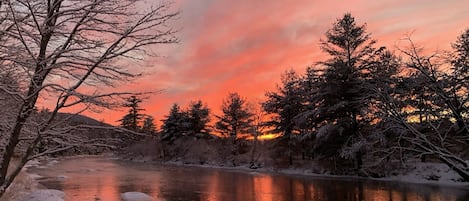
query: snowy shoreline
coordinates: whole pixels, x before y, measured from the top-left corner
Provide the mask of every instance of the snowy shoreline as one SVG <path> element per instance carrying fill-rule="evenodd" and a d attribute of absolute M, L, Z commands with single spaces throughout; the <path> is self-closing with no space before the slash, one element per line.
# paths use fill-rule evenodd
<path fill-rule="evenodd" d="M 438 163 L 426 162 L 428 163 L 417 162 L 408 164 L 407 172 L 403 168 L 400 173 L 396 175 L 383 177 L 379 178 L 354 175 L 345 175 L 325 174 L 315 173 L 307 168 L 284 168 L 262 167 L 251 169 L 248 164 L 237 166 L 228 166 L 224 164 L 202 164 L 186 163 L 179 161 L 168 161 L 164 162 L 158 161 L 136 160 L 131 160 L 119 157 L 113 157 L 113 159 L 135 163 L 142 163 L 154 165 L 165 166 L 190 167 L 216 169 L 239 172 L 248 174 L 252 173 L 271 174 L 277 174 L 289 176 L 305 176 L 322 179 L 353 180 L 371 181 L 388 182 L 421 185 L 427 185 L 441 187 L 455 187 L 469 190 L 469 182 L 462 182 L 458 181 L 460 178 L 458 174 L 450 169 L 448 166 L 442 163 Z"/>

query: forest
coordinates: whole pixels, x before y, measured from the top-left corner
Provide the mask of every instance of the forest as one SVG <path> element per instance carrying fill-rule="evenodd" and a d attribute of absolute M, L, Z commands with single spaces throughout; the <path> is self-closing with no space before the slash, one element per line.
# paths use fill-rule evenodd
<path fill-rule="evenodd" d="M 124 105 L 130 108 L 129 113 L 120 120 L 122 126 L 129 129 L 154 135 L 159 160 L 183 160 L 182 156 L 195 159 L 187 163 L 208 163 L 223 159 L 214 163 L 235 166 L 249 163 L 251 168 L 267 165 L 258 152 L 267 152 L 266 157 L 274 161 L 271 166 L 291 166 L 313 162 L 330 173 L 380 177 L 386 176 L 386 171 L 405 166 L 409 162 L 442 162 L 460 175 L 463 181 L 469 181 L 468 155 L 469 133 L 469 29 L 465 30 L 451 45 L 452 50 L 429 53 L 409 38 L 404 39 L 408 47 L 392 49 L 380 45 L 366 29 L 366 24 L 356 24 L 354 17 L 348 12 L 335 22 L 320 42 L 320 49 L 330 56 L 306 68 L 305 73 L 287 69 L 282 75 L 276 91 L 266 92 L 264 101 L 258 105 L 254 105 L 237 93 L 230 93 L 223 101 L 220 114 L 210 114 L 210 108 L 201 100 L 193 101 L 185 109 L 175 103 L 162 121 L 158 130 L 151 117 L 143 115 L 139 104 L 142 100 L 134 96 Z M 258 138 L 265 134 L 276 134 L 276 138 L 259 142 Z M 202 147 L 205 151 L 198 151 L 189 147 Z M 211 157 L 215 151 L 219 156 Z"/>

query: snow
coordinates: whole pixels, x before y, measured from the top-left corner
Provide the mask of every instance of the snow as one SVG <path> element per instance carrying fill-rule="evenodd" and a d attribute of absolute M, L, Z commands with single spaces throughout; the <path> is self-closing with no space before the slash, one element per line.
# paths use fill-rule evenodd
<path fill-rule="evenodd" d="M 36 174 L 31 173 L 27 173 L 30 179 L 31 178 L 33 180 L 35 180 L 43 178 L 43 176 Z"/>
<path fill-rule="evenodd" d="M 150 196 L 144 193 L 140 192 L 126 192 L 121 194 L 121 198 L 125 201 L 153 201 L 154 199 Z"/>
<path fill-rule="evenodd" d="M 65 199 L 65 194 L 63 191 L 48 189 L 44 189 L 40 190 L 35 190 L 30 193 L 24 197 L 18 200 L 21 201 L 64 201 Z"/>
<path fill-rule="evenodd" d="M 164 163 L 167 165 L 171 165 L 191 167 L 198 167 L 220 169 L 235 171 L 245 172 L 249 174 L 265 174 L 274 173 L 288 175 L 300 175 L 324 178 L 345 179 L 365 179 L 381 181 L 398 182 L 429 185 L 448 186 L 454 186 L 466 188 L 469 188 L 469 182 L 461 182 L 461 177 L 454 171 L 450 169 L 447 165 L 442 163 L 422 162 L 408 162 L 407 167 L 405 168 L 396 169 L 393 174 L 382 178 L 375 178 L 347 175 L 331 175 L 327 170 L 314 169 L 314 165 L 310 165 L 297 167 L 282 168 L 262 167 L 255 169 L 251 169 L 248 165 L 232 167 L 221 164 L 188 164 L 178 161 L 171 161 Z"/>
<path fill-rule="evenodd" d="M 293 168 L 279 169 L 274 172 L 290 175 L 305 175 L 319 177 L 328 177 L 342 179 L 367 179 L 381 181 L 398 182 L 418 184 L 432 185 L 445 186 L 454 186 L 466 188 L 469 188 L 469 182 L 461 182 L 462 178 L 454 171 L 450 169 L 447 165 L 442 163 L 422 162 L 413 162 L 407 164 L 407 168 L 397 169 L 393 172 L 395 174 L 380 178 L 373 178 L 356 176 L 342 175 L 331 175 L 327 173 L 314 173 L 310 169 L 302 167 L 298 168 Z M 264 171 L 271 172 L 267 169 L 264 169 Z"/>
<path fill-rule="evenodd" d="M 382 180 L 388 180 L 404 182 L 408 183 L 429 184 L 445 185 L 454 186 L 469 186 L 469 182 L 461 182 L 462 178 L 454 171 L 452 170 L 446 165 L 442 163 L 432 163 L 428 162 L 426 163 L 420 162 L 408 163 L 408 168 L 400 171 L 394 176 L 390 176 Z"/>
<path fill-rule="evenodd" d="M 60 162 L 57 160 L 48 160 L 48 162 L 46 166 L 52 166 Z"/>
<path fill-rule="evenodd" d="M 39 160 L 35 159 L 33 160 L 31 160 L 27 162 L 24 166 L 25 168 L 36 167 L 40 165 L 40 164 Z"/>

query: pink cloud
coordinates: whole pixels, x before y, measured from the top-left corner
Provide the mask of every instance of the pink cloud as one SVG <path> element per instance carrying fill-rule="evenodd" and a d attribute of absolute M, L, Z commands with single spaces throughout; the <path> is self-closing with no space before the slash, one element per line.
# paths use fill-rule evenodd
<path fill-rule="evenodd" d="M 180 23 L 183 28 L 181 34 L 181 44 L 162 51 L 168 54 L 166 58 L 150 59 L 144 65 L 154 65 L 153 74 L 133 85 L 122 87 L 126 89 L 166 89 L 165 93 L 154 96 L 143 103 L 147 113 L 154 116 L 158 119 L 167 114 L 172 103 L 177 102 L 184 106 L 191 100 L 202 99 L 217 113 L 224 97 L 230 92 L 238 92 L 249 99 L 261 99 L 266 91 L 273 90 L 279 81 L 280 74 L 286 69 L 293 68 L 301 72 L 308 66 L 324 58 L 318 46 L 320 39 L 336 19 L 349 11 L 356 17 L 358 24 L 367 23 L 368 30 L 380 45 L 385 45 L 393 48 L 405 34 L 413 32 L 412 38 L 418 43 L 432 49 L 446 49 L 468 25 L 469 13 L 469 2 L 462 0 L 444 1 L 428 0 L 408 1 L 368 1 L 362 0 L 342 1 L 338 0 L 324 1 L 299 0 L 295 1 L 271 0 L 252 1 L 248 0 L 208 0 L 202 1 L 180 0 L 175 4 L 183 10 Z M 124 112 L 93 115 L 112 123 Z"/>

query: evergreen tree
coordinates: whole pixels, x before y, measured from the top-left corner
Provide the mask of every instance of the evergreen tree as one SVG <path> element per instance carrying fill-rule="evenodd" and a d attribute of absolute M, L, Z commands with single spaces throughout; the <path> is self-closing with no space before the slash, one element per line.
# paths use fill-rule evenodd
<path fill-rule="evenodd" d="M 188 127 L 186 122 L 188 119 L 186 113 L 182 111 L 181 110 L 178 104 L 175 103 L 171 108 L 169 113 L 166 117 L 166 118 L 162 120 L 163 123 L 161 127 L 162 140 L 171 142 L 175 140 L 178 136 L 182 136 L 186 131 Z"/>
<path fill-rule="evenodd" d="M 140 102 L 141 104 L 142 100 L 135 96 L 131 96 L 131 97 L 127 99 L 123 106 L 129 108 L 128 112 L 123 118 L 119 120 L 121 122 L 121 126 L 125 128 L 130 130 L 137 131 L 140 129 L 140 123 L 144 116 L 141 112 L 141 111 L 145 110 L 140 107 Z"/>
<path fill-rule="evenodd" d="M 450 101 L 448 105 L 453 108 L 453 115 L 457 122 L 461 135 L 466 137 L 469 145 L 469 123 L 468 119 L 469 113 L 469 49 L 469 29 L 466 29 L 457 39 L 457 40 L 452 46 L 454 52 L 453 57 L 451 61 L 452 67 L 452 72 L 449 79 L 450 85 L 448 90 L 450 95 L 449 94 Z"/>
<path fill-rule="evenodd" d="M 246 100 L 241 97 L 238 93 L 230 93 L 227 98 L 223 101 L 222 108 L 223 115 L 215 117 L 219 120 L 215 124 L 215 126 L 220 132 L 226 136 L 231 136 L 233 143 L 235 143 L 239 133 L 248 133 L 252 127 L 251 123 L 253 122 L 253 115 L 250 111 L 246 104 Z"/>
<path fill-rule="evenodd" d="M 322 75 L 322 70 L 314 67 L 307 67 L 305 75 L 301 77 L 300 82 L 299 91 L 302 104 L 302 108 L 300 114 L 296 116 L 295 121 L 300 130 L 301 136 L 300 134 L 299 142 L 302 148 L 302 159 L 312 158 L 313 151 L 312 149 L 316 135 L 316 129 L 321 125 L 323 120 L 322 117 L 317 109 L 322 102 L 322 101 L 318 95 L 320 91 L 320 86 L 324 79 Z"/>
<path fill-rule="evenodd" d="M 147 134 L 154 135 L 156 132 L 156 126 L 154 122 L 154 118 L 151 116 L 148 115 L 144 118 L 142 127 L 141 131 Z"/>
<path fill-rule="evenodd" d="M 468 28 L 458 37 L 456 41 L 452 46 L 454 53 L 453 58 L 451 62 L 453 67 L 452 68 L 455 78 L 458 83 L 454 83 L 462 86 L 457 86 L 461 88 L 463 87 L 468 88 L 469 88 L 469 81 L 468 83 L 469 77 L 469 28 Z"/>
<path fill-rule="evenodd" d="M 271 132 L 277 133 L 281 133 L 281 137 L 279 139 L 279 150 L 285 147 L 287 148 L 286 152 L 288 156 L 290 165 L 293 163 L 293 155 L 294 139 L 293 132 L 298 129 L 295 121 L 297 116 L 301 113 L 303 107 L 300 92 L 300 79 L 294 70 L 285 72 L 282 76 L 282 86 L 278 86 L 278 92 L 266 92 L 267 99 L 262 105 L 265 113 L 273 115 L 272 120 L 265 123 L 275 129 Z"/>
<path fill-rule="evenodd" d="M 208 127 L 207 125 L 210 120 L 209 116 L 210 112 L 210 111 L 207 106 L 203 104 L 201 100 L 196 101 L 191 103 L 187 112 L 187 121 L 189 124 L 188 130 L 187 130 L 189 135 L 194 135 L 199 136 L 202 134 L 208 134 L 209 132 Z"/>
<path fill-rule="evenodd" d="M 324 82 L 324 78 L 322 75 L 322 70 L 313 67 L 309 67 L 306 69 L 306 73 L 300 80 L 300 87 L 299 85 L 300 94 L 303 106 L 302 112 L 297 116 L 297 122 L 298 126 L 302 129 L 304 133 L 312 133 L 321 121 L 323 120 L 322 117 L 317 109 L 322 102 L 321 96 L 319 96 L 320 88 L 321 84 Z"/>
<path fill-rule="evenodd" d="M 348 144 L 358 144 L 362 139 L 359 131 L 361 124 L 360 120 L 364 119 L 365 113 L 370 103 L 369 94 L 366 87 L 367 78 L 369 77 L 369 69 L 376 51 L 374 47 L 375 41 L 370 38 L 370 34 L 366 33 L 366 29 L 365 25 L 358 26 L 351 14 L 347 13 L 333 25 L 331 29 L 326 32 L 326 40 L 321 40 L 321 47 L 323 51 L 329 54 L 331 58 L 325 61 L 319 63 L 325 66 L 324 75 L 324 82 L 321 84 L 317 99 L 323 101 L 318 105 L 319 115 L 324 124 L 318 130 L 318 139 L 315 150 L 325 155 L 335 156 L 342 151 L 342 147 Z M 360 169 L 362 162 L 362 149 L 358 146 L 353 146 L 358 148 L 351 153 L 342 153 L 341 155 L 347 158 L 351 157 L 356 159 L 356 166 Z"/>
<path fill-rule="evenodd" d="M 121 123 L 120 122 L 120 126 L 127 129 L 131 129 L 134 128 L 134 124 L 133 119 L 131 114 L 126 114 L 123 118 L 119 120 Z"/>

